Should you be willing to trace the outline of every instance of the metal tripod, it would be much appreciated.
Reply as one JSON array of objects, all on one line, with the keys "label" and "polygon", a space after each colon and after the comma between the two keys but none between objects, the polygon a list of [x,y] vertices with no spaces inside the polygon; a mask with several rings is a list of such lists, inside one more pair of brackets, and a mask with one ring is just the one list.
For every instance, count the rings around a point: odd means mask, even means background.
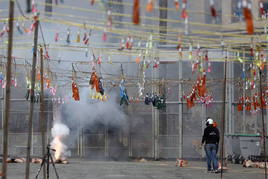
[{"label": "metal tripod", "polygon": [[35,179],[37,179],[44,164],[46,163],[47,167],[47,172],[46,170],[47,174],[47,179],[49,179],[49,165],[51,160],[51,162],[53,167],[56,175],[56,178],[59,179],[59,178],[55,165],[54,161],[51,155],[50,151],[56,151],[55,149],[51,149],[49,143],[47,146],[47,152],[44,156],[42,160],[41,166],[40,167],[38,171],[36,177],[35,175]]}]

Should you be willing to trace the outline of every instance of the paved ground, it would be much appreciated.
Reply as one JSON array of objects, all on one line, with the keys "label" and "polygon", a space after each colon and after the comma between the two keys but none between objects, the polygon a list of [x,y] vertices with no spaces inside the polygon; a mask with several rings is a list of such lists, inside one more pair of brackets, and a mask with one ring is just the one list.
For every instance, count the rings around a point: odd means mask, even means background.
[{"label": "paved ground", "polygon": [[[206,178],[204,179],[220,178],[220,174],[210,174],[206,173],[205,162],[189,162],[189,167],[181,168],[175,167],[175,162],[163,162],[159,161],[139,162],[122,162],[100,161],[90,161],[78,159],[71,159],[69,164],[65,165],[57,164],[56,167],[60,176],[60,179],[201,179]],[[240,165],[233,165],[229,164],[228,167],[229,169],[227,173],[224,173],[224,179],[234,179],[238,178],[241,179],[245,178],[250,179],[258,179],[264,178],[264,170],[260,169],[252,169],[244,168]],[[8,179],[24,179],[25,164],[8,164]],[[31,164],[31,178],[34,178],[39,166],[38,164]],[[54,171],[51,170],[51,179],[55,179]],[[42,176],[37,177],[42,179]]]}]

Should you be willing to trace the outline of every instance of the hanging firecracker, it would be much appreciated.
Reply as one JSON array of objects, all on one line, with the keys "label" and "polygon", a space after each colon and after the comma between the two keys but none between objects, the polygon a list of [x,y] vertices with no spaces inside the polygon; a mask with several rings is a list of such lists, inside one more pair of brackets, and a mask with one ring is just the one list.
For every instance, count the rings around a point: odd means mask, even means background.
[{"label": "hanging firecracker", "polygon": [[261,0],[259,2],[259,10],[261,18],[264,18],[262,19],[266,18],[266,13],[264,8],[263,1]]},{"label": "hanging firecracker", "polygon": [[110,8],[108,11],[107,9],[107,25],[106,23],[107,28],[111,28],[112,26],[112,12]]},{"label": "hanging firecracker", "polygon": [[141,54],[139,54],[136,58],[135,60],[136,64],[139,64],[141,60]]},{"label": "hanging firecracker", "polygon": [[249,97],[245,97],[245,110],[247,111],[251,111],[251,103],[252,105],[251,101],[251,97],[247,96]]},{"label": "hanging firecracker", "polygon": [[26,77],[26,87],[27,89],[25,97],[27,101],[28,100],[29,100],[31,88],[31,83],[28,77]]},{"label": "hanging firecracker", "polygon": [[139,6],[140,1],[139,3],[140,0],[134,0],[133,5],[133,13],[132,20],[134,24],[138,25],[140,22],[140,11],[139,13],[140,6],[139,8],[140,4]]},{"label": "hanging firecracker", "polygon": [[96,92],[102,94],[100,95],[104,95],[104,89],[103,87],[101,78],[98,77],[95,71],[93,73],[92,71],[91,77],[89,83],[91,87],[91,89],[94,89],[95,87]]},{"label": "hanging firecracker", "polygon": [[237,5],[235,8],[234,12],[234,16],[239,18],[240,22],[242,19],[242,15],[243,17],[242,13],[243,15],[242,10],[242,4],[240,0],[239,2],[238,0]]},{"label": "hanging firecracker", "polygon": [[253,17],[252,15],[251,8],[252,8],[251,5],[252,7],[251,3],[248,3],[247,0],[243,0],[242,6],[243,4],[243,11],[244,17],[246,24],[246,28],[249,35],[250,33],[250,35],[254,33]]},{"label": "hanging firecracker", "polygon": [[178,10],[179,10],[179,1],[178,0],[174,0],[175,9]]},{"label": "hanging firecracker", "polygon": [[125,42],[124,44],[125,40],[123,39],[121,39],[120,44],[120,48],[117,50],[123,50],[125,47]]},{"label": "hanging firecracker", "polygon": [[73,81],[72,82],[72,91],[73,95],[72,96],[75,101],[79,101],[80,100],[79,91],[77,84]]},{"label": "hanging firecracker", "polygon": [[93,6],[95,4],[95,0],[90,0],[90,4]]},{"label": "hanging firecracker", "polygon": [[97,75],[96,72],[92,72],[91,77],[89,83],[91,85],[91,89],[94,89],[94,87],[96,91],[99,92],[100,91],[99,86],[99,80]]},{"label": "hanging firecracker", "polygon": [[146,8],[147,13],[148,12],[152,12],[153,11],[154,3],[153,1],[155,0],[148,0]]},{"label": "hanging firecracker", "polygon": [[90,37],[89,33],[86,32],[84,33],[83,42],[86,46],[87,45],[89,41],[89,35]]},{"label": "hanging firecracker", "polygon": [[54,41],[57,42],[59,41],[59,34],[60,33],[56,32],[54,37]]},{"label": "hanging firecracker", "polygon": [[97,59],[97,64],[99,64],[99,66],[102,62],[102,57],[100,55]]},{"label": "hanging firecracker", "polygon": [[187,4],[187,0],[183,0],[182,5],[182,9],[181,18],[186,19],[188,19]]},{"label": "hanging firecracker", "polygon": [[133,38],[130,36],[128,36],[126,40],[126,44],[125,45],[126,49],[131,50],[133,46]]},{"label": "hanging firecracker", "polygon": [[80,31],[77,32],[76,43],[80,43]]},{"label": "hanging firecracker", "polygon": [[253,110],[257,111],[257,109],[258,111],[260,107],[259,98],[259,97],[257,93],[255,93],[252,98],[252,102]]},{"label": "hanging firecracker", "polygon": [[105,42],[107,41],[107,33],[104,31],[102,35],[102,41]]},{"label": "hanging firecracker", "polygon": [[194,101],[197,99],[196,96],[196,89],[197,88],[193,87],[191,93],[189,95],[185,96],[184,95],[184,99],[186,99],[187,107],[190,108],[194,106],[195,105]]},{"label": "hanging firecracker", "polygon": [[32,13],[37,13],[37,6],[35,2],[35,0],[32,0]]},{"label": "hanging firecracker", "polygon": [[11,81],[11,85],[14,87],[17,87],[17,81],[16,77],[12,77]]},{"label": "hanging firecracker", "polygon": [[151,104],[158,109],[164,109],[166,106],[166,100],[165,95],[160,96],[155,93],[156,94],[150,94],[146,93],[145,97],[144,102],[146,105],[150,105]]},{"label": "hanging firecracker", "polygon": [[0,73],[0,84],[2,87],[3,89],[3,84],[5,84],[5,77],[1,71]]},{"label": "hanging firecracker", "polygon": [[68,27],[67,32],[67,36],[66,40],[67,44],[70,44],[71,40],[70,39],[70,29]]},{"label": "hanging firecracker", "polygon": [[154,63],[153,68],[158,68],[159,66],[160,60],[159,62],[159,57],[155,57],[157,58],[154,58]]},{"label": "hanging firecracker", "polygon": [[80,99],[78,84],[76,82],[76,71],[72,63],[72,96],[75,101],[79,101]]},{"label": "hanging firecracker", "polygon": [[217,12],[215,8],[215,5],[214,0],[210,0],[210,6],[211,16],[214,18],[218,17],[217,16]]},{"label": "hanging firecracker", "polygon": [[22,36],[23,32],[18,21],[17,20],[16,25],[17,30]]},{"label": "hanging firecracker", "polygon": [[124,104],[129,105],[129,97],[128,96],[126,86],[125,88],[124,81],[125,83],[124,79],[122,79],[119,86],[120,92],[120,105]]},{"label": "hanging firecracker", "polygon": [[4,36],[5,33],[9,32],[9,31],[8,27],[6,23],[5,22],[2,30],[0,33],[0,38]]},{"label": "hanging firecracker", "polygon": [[243,111],[244,103],[244,97],[240,97],[238,101],[237,108],[238,111]]}]

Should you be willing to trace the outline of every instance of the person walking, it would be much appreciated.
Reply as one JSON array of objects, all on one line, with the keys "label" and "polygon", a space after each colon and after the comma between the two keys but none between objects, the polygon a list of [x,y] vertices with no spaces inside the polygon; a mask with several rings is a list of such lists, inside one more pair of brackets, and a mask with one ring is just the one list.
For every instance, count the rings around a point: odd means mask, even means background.
[{"label": "person walking", "polygon": [[[217,173],[219,172],[218,168],[217,153],[217,149],[219,142],[220,139],[219,132],[218,128],[213,126],[214,122],[213,122],[212,118],[208,117],[206,121],[206,126],[207,126],[204,130],[203,136],[202,139],[202,145],[205,144],[204,146],[205,154],[206,152],[207,164],[207,171],[209,172],[213,172]],[[212,169],[211,164],[211,162],[213,167]]]}]

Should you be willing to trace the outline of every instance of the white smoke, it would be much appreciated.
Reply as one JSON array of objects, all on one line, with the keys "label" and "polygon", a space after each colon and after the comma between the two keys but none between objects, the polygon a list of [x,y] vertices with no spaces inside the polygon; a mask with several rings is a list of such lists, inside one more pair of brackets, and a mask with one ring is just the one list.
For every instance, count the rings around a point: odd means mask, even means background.
[{"label": "white smoke", "polygon": [[65,157],[70,156],[70,151],[69,153],[68,148],[64,143],[63,144],[64,138],[68,136],[70,132],[69,128],[59,120],[56,120],[53,125],[53,126],[51,130],[51,134],[53,138],[53,139],[51,143],[52,148],[56,150],[54,153],[54,157],[56,160],[61,159],[65,159]]},{"label": "white smoke", "polygon": [[62,137],[66,136],[65,137],[69,135],[70,131],[68,127],[64,124],[57,120],[56,120],[53,125],[53,126],[51,130],[51,134],[54,139],[56,136],[64,136]]}]

